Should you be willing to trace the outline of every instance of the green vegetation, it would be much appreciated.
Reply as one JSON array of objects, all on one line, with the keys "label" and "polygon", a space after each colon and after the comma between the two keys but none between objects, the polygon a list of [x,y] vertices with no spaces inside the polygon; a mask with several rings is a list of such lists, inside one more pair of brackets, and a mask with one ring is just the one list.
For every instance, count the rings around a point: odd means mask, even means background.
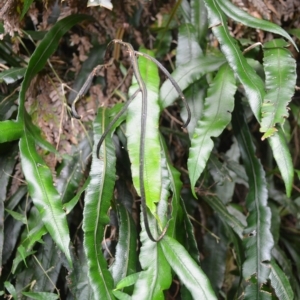
[{"label": "green vegetation", "polygon": [[132,1],[120,4],[109,1],[40,1],[8,1],[0,10],[0,111],[0,255],[1,263],[0,294],[10,299],[217,299],[300,299],[300,258],[298,247],[300,243],[299,134],[299,103],[297,93],[297,44],[288,32],[299,38],[299,30],[295,29],[299,15],[296,9],[287,16],[281,4],[258,0],[244,8],[227,0]]}]

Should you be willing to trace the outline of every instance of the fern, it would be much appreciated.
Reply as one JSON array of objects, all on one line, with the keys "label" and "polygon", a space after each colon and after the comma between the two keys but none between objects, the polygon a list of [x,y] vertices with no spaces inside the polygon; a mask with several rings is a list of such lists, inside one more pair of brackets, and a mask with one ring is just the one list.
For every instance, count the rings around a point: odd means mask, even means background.
[{"label": "fern", "polygon": [[264,68],[266,76],[266,88],[267,92],[264,98],[261,111],[262,117],[260,131],[264,133],[262,140],[272,135],[276,130],[276,125],[278,124],[282,127],[288,116],[288,105],[294,93],[294,88],[296,84],[296,63],[287,48],[288,44],[281,39],[279,40],[273,40],[264,44]]},{"label": "fern", "polygon": [[[230,121],[232,111],[234,104],[234,96],[236,89],[235,81],[232,70],[230,68],[228,64],[222,66],[208,90],[208,95],[205,100],[203,114],[197,125],[193,134],[190,151],[189,152],[188,167],[191,184],[194,188],[196,182],[200,176],[206,164],[214,145],[211,138],[219,136]],[[196,196],[193,187],[191,192]]]}]

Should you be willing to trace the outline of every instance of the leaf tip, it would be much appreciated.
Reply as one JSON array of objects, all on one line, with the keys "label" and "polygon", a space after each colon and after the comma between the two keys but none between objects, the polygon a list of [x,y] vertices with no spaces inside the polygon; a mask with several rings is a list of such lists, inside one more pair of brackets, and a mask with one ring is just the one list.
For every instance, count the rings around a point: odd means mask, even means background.
[{"label": "leaf tip", "polygon": [[264,132],[264,134],[261,138],[262,142],[263,141],[268,138],[274,135],[274,133],[278,131],[275,127],[271,127],[273,128],[267,128],[269,129],[263,128],[262,129],[261,127],[260,132]]}]

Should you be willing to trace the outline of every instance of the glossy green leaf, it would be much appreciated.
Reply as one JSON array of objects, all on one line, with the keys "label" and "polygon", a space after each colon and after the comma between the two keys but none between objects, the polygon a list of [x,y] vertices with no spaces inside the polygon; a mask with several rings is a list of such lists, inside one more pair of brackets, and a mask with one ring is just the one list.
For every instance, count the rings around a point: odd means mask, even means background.
[{"label": "glossy green leaf", "polygon": [[[192,113],[190,122],[187,127],[190,139],[192,139],[193,134],[199,120],[201,116],[203,111],[204,101],[206,94],[206,89],[207,91],[206,85],[205,83],[205,87],[202,87],[203,83],[201,79],[200,80],[193,83],[184,91],[184,95]],[[180,115],[185,123],[188,117],[188,114],[185,108],[186,107],[182,107]]]},{"label": "glossy green leaf", "polygon": [[229,31],[227,27],[227,20],[225,16],[219,6],[215,0],[204,0],[207,6],[209,17],[210,26],[212,26],[212,30],[221,45],[221,49],[225,56],[230,66],[234,72],[236,76],[243,85],[245,89],[245,93],[248,98],[250,106],[257,120],[260,121],[260,112],[261,106],[265,92],[264,89],[264,84],[263,82],[253,69],[247,62],[237,44],[236,40],[231,36]]},{"label": "glossy green leaf", "polygon": [[15,287],[10,283],[11,282],[6,281],[4,282],[4,286],[13,298],[13,299],[17,300],[17,295]]},{"label": "glossy green leaf", "polygon": [[284,37],[291,42],[294,47],[298,50],[298,49],[294,41],[290,36],[284,29],[277,25],[266,20],[256,18],[242,10],[238,8],[228,0],[215,0],[225,14],[234,20],[243,24],[248,27],[259,29],[283,36]]},{"label": "glossy green leaf", "polygon": [[234,203],[230,203],[227,207],[228,212],[233,216],[241,223],[244,228],[247,226],[246,216],[243,214],[243,210],[241,205],[237,205]]},{"label": "glossy green leaf", "polygon": [[[110,109],[109,113],[109,117],[110,121],[123,109],[125,104],[123,103],[117,103]],[[115,121],[113,128],[118,128],[126,119],[126,113],[125,113],[120,116],[119,116],[118,120]],[[121,143],[123,143],[123,140],[121,140]],[[125,141],[124,144],[126,145]]]},{"label": "glossy green leaf", "polygon": [[[170,224],[167,222],[170,220],[171,222],[174,220],[171,220],[169,214],[169,209],[171,204],[172,208],[173,211],[173,202],[169,203],[169,200],[171,196],[171,176],[167,164],[167,160],[165,155],[166,153],[161,152],[161,166],[162,186],[161,191],[160,200],[157,206],[157,212],[159,219],[163,224],[167,224],[168,223],[168,227]],[[177,211],[178,202],[174,204],[175,211],[171,213],[175,216],[177,215]]]},{"label": "glossy green leaf", "polygon": [[130,296],[127,294],[117,290],[114,290],[113,293],[116,298],[120,300],[130,300],[132,299],[131,296]]},{"label": "glossy green leaf", "polygon": [[1,131],[0,138],[0,143],[2,143],[19,139],[22,137],[23,131],[23,125],[21,122],[17,122],[9,120],[1,122],[0,123],[0,133]]},{"label": "glossy green leaf", "polygon": [[19,264],[23,261],[27,269],[28,267],[26,262],[26,258],[31,256],[32,255],[36,253],[36,251],[28,251],[21,245],[20,245],[17,250],[18,251],[14,260],[13,263],[11,271],[12,271],[12,274],[16,273],[17,268]]},{"label": "glossy green leaf", "polygon": [[28,111],[24,111],[25,125],[24,127],[23,125],[24,134],[31,134],[34,139],[36,144],[45,150],[56,154],[59,158],[60,154],[57,150],[56,150],[54,146],[44,139],[41,134],[41,129],[34,124],[33,123],[31,117],[27,112]]},{"label": "glossy green leaf", "polygon": [[57,281],[62,265],[62,260],[60,256],[57,251],[57,247],[50,235],[49,234],[44,236],[43,240],[43,244],[40,244],[38,248],[34,258],[32,256],[27,259],[28,268],[26,268],[20,273],[16,274],[16,290],[21,291],[25,286],[29,285],[35,279],[34,292],[52,292],[54,288],[54,285]]},{"label": "glossy green leaf", "polygon": [[[132,300],[164,299],[164,290],[168,289],[172,282],[171,270],[170,263],[166,259],[162,249],[161,244],[162,240],[158,243],[152,242],[149,238],[145,230],[143,222],[142,223],[141,221],[142,229],[140,236],[140,239],[142,243],[142,246],[140,250],[139,260],[143,271],[140,272],[139,277],[134,287],[134,291],[132,296]],[[149,227],[154,236],[158,235],[157,228],[157,221],[152,215],[148,214]],[[144,217],[141,214],[142,222]],[[165,236],[163,239],[167,237]]]},{"label": "glossy green leaf", "polygon": [[206,36],[208,29],[207,11],[203,0],[191,0],[191,22],[194,27],[196,30],[198,41],[203,48],[205,50],[204,46],[206,45]]},{"label": "glossy green leaf", "polygon": [[183,24],[184,23],[189,23],[191,18],[191,10],[189,2],[186,0],[181,0],[180,3],[180,7],[178,9],[178,15],[180,12],[180,18],[181,16],[184,20]]},{"label": "glossy green leaf", "polygon": [[22,295],[29,297],[30,299],[41,300],[54,300],[59,299],[59,296],[57,294],[44,292],[22,292]]},{"label": "glossy green leaf", "polygon": [[[141,215],[141,222],[142,230],[140,234],[140,238],[142,245],[140,251],[139,260],[142,268],[137,281],[135,284],[132,299],[163,299],[164,291],[170,287],[172,280],[171,269],[162,252],[160,243],[155,243],[150,240],[145,229],[142,212]],[[169,191],[168,191],[170,180],[165,180],[168,175],[165,158],[162,158],[162,173],[163,183],[160,201],[157,207],[157,214],[160,219],[162,227],[166,227],[168,216],[168,203]],[[150,229],[153,235],[158,237],[157,221],[152,215],[148,214],[148,220]]]},{"label": "glossy green leaf", "polygon": [[[119,218],[119,236],[118,243],[116,249],[115,260],[110,270],[115,283],[116,285],[118,282],[117,288],[119,289],[120,280],[126,277],[131,274],[136,274],[137,259],[136,250],[137,245],[136,241],[137,239],[137,235],[134,221],[128,210],[124,206],[124,205],[118,202],[117,206]],[[126,195],[122,195],[121,199]]]},{"label": "glossy green leaf", "polygon": [[183,199],[181,197],[181,204],[183,216],[183,220],[184,232],[183,234],[185,239],[185,243],[183,244],[185,248],[188,252],[192,259],[199,265],[200,265],[200,257],[196,239],[194,233],[194,227],[191,221]]},{"label": "glossy green leaf", "polygon": [[164,254],[168,262],[181,281],[188,289],[191,293],[194,299],[207,299],[211,300],[217,298],[214,293],[210,283],[206,276],[200,268],[196,263],[190,256],[183,246],[179,244],[176,240],[166,235],[165,237],[160,243]]},{"label": "glossy green leaf", "polygon": [[[41,241],[43,235],[44,236],[47,232],[47,231],[42,221],[39,213],[37,209],[33,206],[30,211],[29,217],[28,217],[27,221],[27,225],[21,236],[21,243],[18,249],[23,248],[28,253],[31,251],[36,242]],[[14,273],[18,265],[22,260],[22,256],[18,255],[17,254],[13,262],[12,273]]]},{"label": "glossy green leaf", "polygon": [[295,28],[287,30],[290,34],[294,35],[297,39],[300,39],[300,29],[298,28]]},{"label": "glossy green leaf", "polygon": [[[222,51],[228,61],[236,76],[243,85],[251,108],[257,120],[261,121],[261,107],[265,95],[264,84],[260,77],[256,74],[254,70],[247,62],[242,53],[237,45],[236,41],[232,38],[226,25],[226,18],[217,3],[213,0],[204,0],[207,6],[209,15],[210,25],[212,28],[214,34],[220,42]],[[281,154],[285,156],[279,157],[277,151],[279,140],[283,139],[283,135],[278,135],[278,133],[274,133],[272,137],[274,141],[270,141],[270,145],[286,186],[287,195],[289,195],[291,191],[291,183],[293,179],[293,170],[290,166],[291,157],[285,142],[281,147]]]},{"label": "glossy green leaf", "polygon": [[221,220],[234,230],[239,237],[242,238],[243,236],[243,231],[245,228],[245,224],[244,224],[237,218],[232,214],[230,213],[228,209],[218,197],[214,196],[204,196],[206,197],[202,197],[213,209],[219,216]]},{"label": "glossy green leaf", "polygon": [[24,123],[23,130],[23,136],[20,141],[20,153],[23,172],[28,183],[29,191],[34,203],[38,209],[45,225],[47,229],[61,250],[65,253],[70,265],[72,265],[69,249],[70,238],[65,214],[62,209],[62,205],[59,194],[53,185],[53,181],[51,172],[37,152],[35,146],[36,135],[32,133],[32,126],[30,126],[29,118],[24,105],[26,92],[34,76],[41,70],[42,70],[48,59],[55,51],[58,46],[61,37],[73,26],[79,22],[92,18],[82,15],[72,15],[61,20],[54,25],[47,33],[30,58],[23,82],[22,83],[19,98],[18,122]]},{"label": "glossy green leaf", "polygon": [[267,204],[268,195],[266,186],[265,173],[261,164],[255,154],[255,151],[251,135],[244,118],[242,106],[236,101],[236,109],[234,110],[232,122],[235,134],[239,144],[241,154],[248,178],[249,190],[246,200],[246,205],[249,212],[247,220],[248,224],[244,231],[245,237],[243,242],[244,244],[246,260],[243,265],[243,275],[246,280],[249,280],[251,276],[255,274],[257,279],[257,286],[259,286],[267,281],[270,271],[268,264],[271,259],[271,251],[274,245],[273,237],[271,231],[271,211]]},{"label": "glossy green leaf", "polygon": [[228,64],[222,66],[213,81],[208,90],[208,95],[205,101],[203,113],[195,129],[191,143],[191,147],[189,150],[188,167],[191,184],[192,192],[196,199],[196,195],[194,189],[196,183],[204,169],[211,152],[214,146],[214,144],[211,138],[214,137],[218,137],[229,123],[231,118],[231,113],[234,106],[234,95],[236,91],[235,79],[234,78],[233,73]]},{"label": "glossy green leaf", "polygon": [[271,267],[270,278],[271,284],[279,300],[287,300],[294,299],[294,294],[288,279],[287,277],[278,265],[274,260],[271,260]]},{"label": "glossy green leaf", "polygon": [[33,3],[33,0],[24,0],[24,3],[22,13],[20,18],[23,19],[23,18],[29,9],[31,4]]},{"label": "glossy green leaf", "polygon": [[293,291],[295,295],[295,299],[299,298],[300,296],[300,287],[297,279],[295,275],[298,275],[294,273],[293,273],[292,269],[293,267],[290,260],[282,249],[281,250],[277,244],[273,249],[272,251],[272,255],[273,257],[276,261],[281,269],[283,270],[284,274],[288,275],[289,282],[292,287]]},{"label": "glossy green leaf", "polygon": [[[152,214],[156,215],[156,203],[159,201],[161,192],[161,161],[159,137],[159,133],[158,129],[160,109],[158,98],[159,78],[157,66],[152,62],[143,57],[139,57],[138,63],[141,75],[147,87],[147,116],[141,116],[142,96],[140,92],[128,108],[126,123],[126,128],[127,144],[129,155],[131,162],[131,166],[133,182],[138,194],[140,194],[140,163],[141,155],[140,151],[141,121],[142,117],[146,123],[144,162],[144,183],[146,203]],[[130,87],[129,94],[131,95],[138,89],[138,85],[135,81]],[[147,54],[151,55],[152,51],[146,51]]]},{"label": "glossy green leaf", "polygon": [[6,212],[11,215],[14,219],[23,223],[23,224],[27,224],[27,222],[26,218],[23,214],[7,209],[5,209]]},{"label": "glossy green leaf", "polygon": [[69,249],[70,238],[65,212],[63,211],[60,196],[53,184],[52,174],[51,171],[36,151],[34,140],[30,134],[26,133],[20,141],[19,148],[20,146],[20,153],[22,168],[24,171],[26,180],[28,184],[28,189],[34,203],[38,210],[47,229],[59,247],[65,254],[71,266],[72,264]]},{"label": "glossy green leaf", "polygon": [[179,27],[178,38],[178,42],[176,60],[176,66],[177,68],[187,63],[191,60],[195,59],[199,57],[203,54],[201,49],[198,43],[195,29],[191,24],[185,23]]},{"label": "glossy green leaf", "polygon": [[68,214],[71,212],[78,202],[82,194],[86,189],[90,182],[90,176],[85,182],[83,185],[74,197],[68,202],[63,205],[63,208],[67,215]]},{"label": "glossy green leaf", "polygon": [[257,285],[250,285],[246,287],[245,292],[244,300],[252,300],[256,299],[263,300],[271,300],[272,298],[271,294],[265,291],[261,291],[259,286]]},{"label": "glossy green leaf", "polygon": [[108,123],[108,118],[109,114],[108,110],[104,108],[100,108],[94,123],[94,139],[95,143],[93,149],[93,157],[90,174],[91,181],[86,190],[85,203],[83,217],[84,247],[88,263],[88,274],[93,291],[95,299],[115,299],[112,293],[113,285],[113,279],[110,273],[107,269],[107,264],[102,253],[101,246],[104,234],[105,227],[109,221],[108,212],[113,194],[115,179],[115,162],[116,162],[114,146],[111,138],[108,134],[100,150],[100,160],[96,155],[96,146]]},{"label": "glossy green leaf", "polygon": [[23,78],[24,74],[25,74],[26,68],[21,68],[13,67],[9,69],[1,72],[0,75],[0,82],[3,81],[7,84],[9,84],[13,83],[22,78]]},{"label": "glossy green leaf", "polygon": [[[215,187],[215,191],[216,195],[225,205],[231,202],[234,193],[235,185],[235,181],[236,175],[229,171],[229,170],[226,165],[226,163],[222,163],[214,153],[211,153],[210,157],[207,164],[207,169],[211,175],[213,179],[216,184]],[[239,153],[236,158],[239,159]],[[227,152],[225,155],[227,156]]]},{"label": "glossy green leaf", "polygon": [[224,158],[226,165],[225,165],[227,169],[235,174],[237,179],[239,183],[243,183],[246,187],[248,187],[247,183],[248,179],[243,165],[239,163],[240,156],[240,152],[237,141],[234,138],[231,148],[226,152],[226,156]]},{"label": "glossy green leaf", "polygon": [[141,273],[138,272],[134,273],[123,278],[118,282],[116,286],[116,290],[119,289],[124,289],[122,288],[130,286],[134,284],[135,284],[138,279],[138,278],[140,274]]},{"label": "glossy green leaf", "polygon": [[[132,299],[140,300],[145,299],[164,299],[164,290],[168,289],[172,282],[171,269],[161,249],[160,242],[158,243],[152,242],[149,238],[147,233],[145,230],[145,226],[143,220],[143,215],[141,212],[141,224],[142,230],[140,234],[140,238],[142,245],[140,249],[139,259],[142,270],[139,274],[138,279],[135,284]],[[161,161],[162,165],[161,168],[163,181],[163,185],[161,190],[160,201],[157,207],[157,214],[161,222],[162,227],[165,227],[167,223],[168,213],[168,203],[169,191],[168,191],[170,180],[165,180],[168,175],[168,171],[166,167],[166,161],[164,157]],[[158,236],[157,220],[155,219],[153,215],[148,214],[148,219],[150,230],[154,236]]]},{"label": "glossy green leaf", "polygon": [[262,139],[266,138],[277,130],[275,126],[278,124],[282,126],[288,116],[288,104],[293,96],[296,83],[297,74],[296,73],[296,62],[292,57],[288,49],[283,48],[287,46],[286,42],[281,39],[275,39],[264,44],[263,48],[264,50],[264,68],[266,76],[266,88],[267,92],[265,96],[261,112],[262,116],[260,132],[264,132]]},{"label": "glossy green leaf", "polygon": [[[207,73],[212,72],[217,70],[225,61],[224,57],[205,56],[207,57],[201,57],[192,60],[178,68],[171,74],[174,79],[178,84],[181,89],[182,90],[186,89],[191,84],[199,79]],[[164,108],[172,104],[178,97],[177,92],[169,79],[162,84],[160,91],[160,98],[162,107]]]},{"label": "glossy green leaf", "polygon": [[48,32],[45,30],[41,30],[37,31],[33,30],[24,30],[24,34],[25,34],[24,38],[28,38],[29,36],[32,40],[37,41],[42,40],[46,34]]},{"label": "glossy green leaf", "polygon": [[160,141],[162,152],[162,158],[167,161],[166,162],[166,166],[168,170],[169,179],[170,183],[170,188],[173,194],[172,196],[171,203],[172,212],[171,213],[171,219],[169,223],[167,234],[175,239],[176,235],[176,226],[178,226],[179,220],[179,212],[178,212],[180,208],[181,196],[180,192],[181,192],[182,183],[180,179],[180,173],[172,164],[170,158],[168,154],[168,149],[164,139],[163,138],[161,134],[160,136]]},{"label": "glossy green leaf", "polygon": [[286,191],[287,196],[290,197],[292,189],[293,184],[294,170],[292,159],[288,145],[285,137],[283,132],[281,128],[278,128],[278,132],[271,136],[268,140],[272,149],[273,155],[280,170],[283,181],[284,180]]},{"label": "glossy green leaf", "polygon": [[19,253],[22,260],[23,260],[26,267],[27,267],[26,261],[26,257],[27,257],[35,253],[35,251],[33,251],[27,252],[25,248],[21,245],[22,246],[19,246],[17,250],[18,251],[18,255]]},{"label": "glossy green leaf", "polygon": [[[177,52],[176,59],[176,68],[178,69],[190,61],[198,58],[203,55],[202,50],[198,43],[197,34],[195,29],[192,24],[187,23],[180,26],[178,36],[178,45],[176,51]],[[187,129],[190,135],[191,136],[198,121],[202,112],[204,95],[204,89],[199,87],[202,85],[198,80],[186,88],[184,93],[188,104],[192,112],[191,119],[188,125]],[[187,111],[184,106],[181,111],[181,116],[184,122],[186,122],[188,115]]]}]

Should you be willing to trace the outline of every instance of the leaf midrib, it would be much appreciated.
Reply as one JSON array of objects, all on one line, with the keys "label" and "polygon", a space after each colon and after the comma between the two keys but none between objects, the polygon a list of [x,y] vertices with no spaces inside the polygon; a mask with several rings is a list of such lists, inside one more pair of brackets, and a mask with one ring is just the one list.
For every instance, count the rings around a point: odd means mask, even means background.
[{"label": "leaf midrib", "polygon": [[[104,176],[107,165],[107,161],[106,140],[104,140],[101,148],[103,152],[103,169],[99,190],[100,190],[97,203],[97,215],[95,224],[94,237],[94,250],[96,254],[96,258],[97,266],[99,273],[102,279],[102,281],[106,291],[106,295],[112,300],[111,295],[105,279],[103,275],[102,269],[100,263],[98,259],[99,255],[99,251],[101,248],[97,243],[97,238],[99,227],[99,223],[102,199],[103,189],[105,180],[105,176]],[[105,119],[106,121],[105,114],[106,108],[103,108],[102,111],[101,125],[101,129],[102,133],[104,132],[105,124]],[[101,257],[102,253],[101,251],[100,255]],[[97,159],[96,157],[95,155],[95,159]]]},{"label": "leaf midrib", "polygon": [[42,191],[45,199],[47,201],[46,205],[47,203],[48,208],[50,208],[50,213],[57,229],[62,245],[64,245],[65,244],[61,234],[60,227],[58,226],[54,211],[53,211],[51,203],[48,197],[48,192],[47,194],[46,189],[34,159],[30,150],[29,142],[28,142],[26,126],[25,124],[24,129],[24,136],[26,143],[29,154],[33,165],[38,175],[38,179],[40,184],[40,187],[42,187]]}]

